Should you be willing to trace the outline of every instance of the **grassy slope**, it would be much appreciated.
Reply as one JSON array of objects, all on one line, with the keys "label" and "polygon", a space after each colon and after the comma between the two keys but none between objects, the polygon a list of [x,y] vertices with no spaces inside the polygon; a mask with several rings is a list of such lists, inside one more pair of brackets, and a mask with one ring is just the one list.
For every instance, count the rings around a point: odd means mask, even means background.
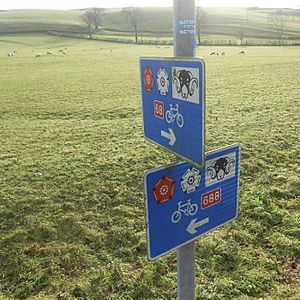
[{"label": "grassy slope", "polygon": [[[4,11],[0,12],[0,33],[35,31],[60,30],[71,31],[87,31],[86,26],[81,22],[80,17],[83,12],[82,10],[62,11],[53,11],[23,10],[18,11]],[[248,36],[263,37],[275,37],[275,32],[270,20],[270,14],[274,11],[270,10],[249,11],[248,14],[246,9],[231,8],[226,9],[222,8],[206,8],[205,10],[209,16],[204,30],[206,34],[219,35],[228,35],[235,36],[242,26]],[[144,32],[165,32],[171,35],[172,27],[172,12],[171,8],[148,8],[142,10],[143,21],[141,27]],[[104,17],[103,26],[108,29],[122,31],[132,31],[120,9],[108,9]],[[285,30],[286,36],[296,35],[300,36],[300,11],[286,11],[287,14],[295,14],[294,19],[289,22]]]},{"label": "grassy slope", "polygon": [[13,33],[17,32],[19,33],[23,32],[40,31],[54,30],[77,31],[81,31],[85,29],[80,19],[80,15],[82,14],[82,11],[78,10],[63,11],[47,10],[13,10],[11,11],[0,11],[0,33]]},{"label": "grassy slope", "polygon": [[[1,93],[0,104],[0,271],[0,299],[165,299],[174,299],[176,295],[176,258],[174,252],[152,263],[146,261],[143,188],[142,178],[145,171],[171,162],[174,157],[144,140],[142,130],[138,60],[140,55],[172,56],[172,49],[138,46],[133,46],[35,36],[6,36],[0,42]],[[245,57],[237,56],[239,49],[227,47],[225,57],[209,57],[211,49],[203,48],[198,51],[205,58],[207,66],[207,150],[238,142],[242,147],[239,219],[197,241],[197,299],[300,299],[300,230],[299,132],[296,125],[299,120],[299,101],[298,74],[300,65],[299,50],[295,48],[249,48]],[[32,48],[44,51],[49,46],[57,53],[52,57],[33,58]],[[6,55],[13,45],[18,52],[17,56],[9,59]],[[61,47],[68,47],[68,55],[60,55],[55,50]],[[43,172],[41,177],[34,176],[34,172]]]}]

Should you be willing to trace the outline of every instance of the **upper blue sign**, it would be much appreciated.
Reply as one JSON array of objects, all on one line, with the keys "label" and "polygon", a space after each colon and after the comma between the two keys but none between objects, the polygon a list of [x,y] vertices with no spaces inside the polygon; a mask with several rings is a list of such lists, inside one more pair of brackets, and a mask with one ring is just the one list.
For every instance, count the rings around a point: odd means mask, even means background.
[{"label": "upper blue sign", "polygon": [[200,59],[163,59],[141,58],[140,63],[140,67],[142,87],[142,95],[144,134],[146,138],[170,150],[185,159],[199,166],[204,165],[204,129],[205,71],[204,62]]},{"label": "upper blue sign", "polygon": [[144,178],[145,184],[147,227],[148,249],[148,256],[151,261],[166,253],[190,242],[202,235],[236,218],[238,209],[239,164],[240,154],[240,149],[238,145],[234,145],[209,153],[206,157],[205,166],[199,169],[188,163],[182,163],[175,165],[150,171],[146,173]]}]

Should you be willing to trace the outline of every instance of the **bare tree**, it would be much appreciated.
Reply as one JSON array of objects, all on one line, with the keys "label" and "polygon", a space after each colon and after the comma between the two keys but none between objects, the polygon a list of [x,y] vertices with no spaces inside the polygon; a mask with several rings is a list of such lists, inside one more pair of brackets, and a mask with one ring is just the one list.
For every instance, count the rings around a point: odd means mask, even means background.
[{"label": "bare tree", "polygon": [[196,10],[196,17],[197,29],[197,33],[198,45],[200,45],[201,41],[201,35],[203,31],[203,29],[206,25],[208,17],[208,15],[201,7],[197,7]]},{"label": "bare tree", "polygon": [[240,45],[243,46],[243,41],[246,36],[245,32],[243,28],[242,27],[240,31],[238,31],[238,34],[237,32],[236,36],[240,41]]},{"label": "bare tree", "polygon": [[103,15],[103,9],[99,8],[93,8],[84,12],[83,16],[82,14],[82,19],[85,24],[87,24],[89,31],[89,37],[91,40],[92,36],[92,30],[93,28],[98,29],[102,23]]},{"label": "bare tree", "polygon": [[101,26],[103,18],[104,9],[102,8],[92,8],[93,18],[93,25],[95,29],[99,29],[100,25]]},{"label": "bare tree", "polygon": [[82,19],[85,24],[87,24],[89,32],[89,38],[92,39],[92,28],[94,23],[94,19],[93,12],[91,10],[88,10],[82,15]]},{"label": "bare tree", "polygon": [[140,10],[136,7],[126,7],[128,8],[124,8],[122,12],[125,17],[129,23],[132,27],[134,31],[135,37],[135,42],[137,45],[138,41],[138,32],[142,18],[142,14]]},{"label": "bare tree", "polygon": [[279,10],[276,10],[271,16],[270,22],[271,20],[271,22],[274,26],[276,30],[276,33],[279,44],[280,45],[282,44],[282,40],[284,31],[289,20],[287,15],[284,14],[283,11]]}]

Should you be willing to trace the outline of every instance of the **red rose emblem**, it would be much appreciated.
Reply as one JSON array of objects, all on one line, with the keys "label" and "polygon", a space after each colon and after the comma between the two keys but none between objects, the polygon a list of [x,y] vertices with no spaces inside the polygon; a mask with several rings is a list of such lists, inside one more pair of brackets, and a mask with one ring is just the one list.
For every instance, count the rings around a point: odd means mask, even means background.
[{"label": "red rose emblem", "polygon": [[143,78],[145,89],[149,92],[151,92],[153,90],[154,82],[154,77],[152,71],[149,67],[147,67],[144,72],[144,78]]},{"label": "red rose emblem", "polygon": [[153,195],[155,199],[158,204],[166,202],[171,199],[174,193],[175,185],[175,183],[173,179],[169,177],[162,177],[155,185],[153,189]]}]

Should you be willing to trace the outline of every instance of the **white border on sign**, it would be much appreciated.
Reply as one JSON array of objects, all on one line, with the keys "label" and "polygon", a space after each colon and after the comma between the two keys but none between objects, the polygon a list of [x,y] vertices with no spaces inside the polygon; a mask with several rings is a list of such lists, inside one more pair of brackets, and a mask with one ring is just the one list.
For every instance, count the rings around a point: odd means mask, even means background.
[{"label": "white border on sign", "polygon": [[238,157],[237,166],[238,164],[237,179],[237,196],[236,194],[237,201],[237,205],[236,212],[234,217],[204,233],[197,236],[179,245],[160,254],[156,256],[152,257],[150,255],[150,246],[149,239],[150,235],[149,228],[148,207],[147,190],[147,179],[146,181],[147,176],[153,173],[170,167],[179,165],[187,162],[184,162],[172,164],[162,167],[155,169],[150,170],[145,172],[144,177],[144,192],[145,198],[146,220],[147,242],[148,256],[148,260],[152,261],[160,257],[169,253],[174,250],[175,250],[192,242],[204,235],[215,230],[224,225],[232,221],[237,218],[238,214],[239,200],[239,190],[240,168],[240,162],[241,150],[239,144],[232,144],[232,145],[222,148],[208,152],[205,157],[205,159],[207,155],[209,155],[223,151],[229,150],[237,147],[239,153]]},{"label": "white border on sign", "polygon": [[[200,58],[182,58],[178,57],[174,58],[167,57],[169,58],[151,57],[140,57],[140,63],[141,65],[141,60],[156,60],[176,62],[176,61],[185,62],[191,62],[195,61],[197,62],[201,62],[202,66],[202,74],[205,76],[202,76],[202,85],[203,89],[201,89],[203,102],[202,107],[203,111],[202,128],[202,138],[203,136],[202,144],[202,148],[203,150],[201,154],[203,163],[202,165],[197,163],[165,146],[164,146],[145,136],[145,125],[144,120],[143,101],[143,97],[142,100],[142,114],[143,128],[144,138],[156,145],[163,148],[164,149],[189,162],[199,168],[199,167],[203,167],[205,163],[205,123],[206,111],[205,113],[206,91],[205,80],[206,68],[204,60]],[[141,96],[143,92],[143,85],[141,81]],[[143,76],[141,68],[140,69],[140,79]]]}]

